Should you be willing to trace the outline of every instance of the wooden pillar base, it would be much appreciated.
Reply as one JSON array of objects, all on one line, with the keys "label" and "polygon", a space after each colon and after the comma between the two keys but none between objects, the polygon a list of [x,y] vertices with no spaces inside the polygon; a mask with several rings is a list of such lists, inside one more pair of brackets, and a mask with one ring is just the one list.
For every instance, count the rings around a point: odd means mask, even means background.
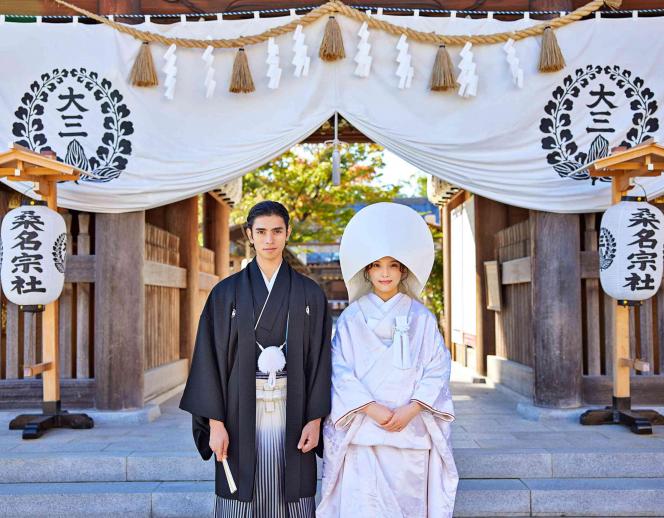
[{"label": "wooden pillar base", "polygon": [[580,424],[585,425],[621,424],[629,427],[632,432],[638,434],[652,434],[652,425],[664,425],[664,417],[655,410],[647,409],[631,410],[631,397],[613,397],[613,405],[604,409],[588,410],[580,416]]},{"label": "wooden pillar base", "polygon": [[61,410],[61,401],[43,401],[43,414],[23,414],[18,416],[11,421],[9,425],[10,430],[23,429],[22,439],[36,439],[42,436],[44,432],[52,428],[90,429],[94,427],[94,421],[87,414],[79,413],[70,413],[65,410]]}]

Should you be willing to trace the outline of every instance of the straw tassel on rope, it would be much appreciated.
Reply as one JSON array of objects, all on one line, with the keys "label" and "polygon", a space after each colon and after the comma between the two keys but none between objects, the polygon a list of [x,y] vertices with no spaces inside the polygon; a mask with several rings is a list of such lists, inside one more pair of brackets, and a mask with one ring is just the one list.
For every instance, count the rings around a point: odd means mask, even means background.
[{"label": "straw tassel on rope", "polygon": [[341,30],[338,22],[334,16],[330,16],[328,19],[319,51],[319,56],[321,60],[328,62],[336,61],[345,58],[345,52]]},{"label": "straw tassel on rope", "polygon": [[233,66],[232,74],[229,91],[233,93],[250,93],[255,91],[255,88],[245,50],[244,48],[239,48],[237,52]]},{"label": "straw tassel on rope", "polygon": [[564,57],[558,44],[557,39],[553,30],[551,27],[547,27],[543,32],[540,59],[538,68],[540,72],[554,72],[562,70],[566,65]]},{"label": "straw tassel on rope", "polygon": [[149,44],[146,40],[141,45],[130,74],[130,83],[135,86],[142,87],[156,87],[158,84],[158,78]]},{"label": "straw tassel on rope", "polygon": [[445,46],[446,45],[440,45],[437,52],[432,73],[430,87],[431,91],[444,91],[456,87],[456,79],[451,58]]}]

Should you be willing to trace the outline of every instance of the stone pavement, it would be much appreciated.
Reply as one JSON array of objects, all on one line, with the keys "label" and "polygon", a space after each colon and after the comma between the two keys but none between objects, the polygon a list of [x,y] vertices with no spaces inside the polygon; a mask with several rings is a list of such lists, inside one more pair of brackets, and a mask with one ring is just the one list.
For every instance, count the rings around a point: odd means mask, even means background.
[{"label": "stone pavement", "polygon": [[[583,409],[569,412],[566,418],[541,416],[538,422],[526,419],[521,415],[530,415],[527,402],[515,395],[488,385],[472,383],[467,371],[455,364],[452,376],[452,387],[457,417],[453,425],[453,447],[461,478],[454,516],[664,516],[664,427],[656,427],[652,436],[638,436],[621,426],[583,427],[576,419]],[[201,460],[193,445],[189,415],[177,409],[178,395],[161,404],[125,418],[116,415],[100,416],[92,430],[52,430],[36,441],[22,441],[20,431],[8,431],[8,422],[20,411],[0,412],[0,516],[210,516],[213,497],[213,465]],[[519,404],[527,411],[516,411]]]}]

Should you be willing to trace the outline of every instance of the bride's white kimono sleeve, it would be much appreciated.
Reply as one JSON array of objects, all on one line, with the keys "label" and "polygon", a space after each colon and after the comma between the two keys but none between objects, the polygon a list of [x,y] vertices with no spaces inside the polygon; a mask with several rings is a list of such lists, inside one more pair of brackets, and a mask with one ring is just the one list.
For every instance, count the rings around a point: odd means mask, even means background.
[{"label": "bride's white kimono sleeve", "polygon": [[433,337],[434,345],[430,350],[431,357],[424,358],[423,374],[416,385],[411,400],[418,402],[436,417],[449,422],[454,421],[454,413],[451,393],[449,387],[451,364],[451,356],[433,318],[429,318],[426,322],[425,334]]},{"label": "bride's white kimono sleeve", "polygon": [[330,415],[330,419],[334,426],[339,429],[348,427],[356,413],[375,400],[371,394],[363,384],[356,376],[353,367],[354,357],[352,348],[342,346],[350,343],[350,329],[342,313],[337,322],[336,331],[332,341],[332,403]]},{"label": "bride's white kimono sleeve", "polygon": [[431,454],[429,468],[429,479],[428,506],[430,516],[436,516],[434,510],[440,510],[439,516],[452,516],[458,481],[458,474],[453,457],[451,442],[451,423],[455,418],[449,383],[451,367],[451,355],[439,331],[433,315],[429,314],[425,328],[428,336],[432,337],[435,344],[431,352],[432,353],[424,367],[423,374],[416,386],[411,399],[418,402],[427,409],[420,414],[432,441],[433,447],[438,455]]}]

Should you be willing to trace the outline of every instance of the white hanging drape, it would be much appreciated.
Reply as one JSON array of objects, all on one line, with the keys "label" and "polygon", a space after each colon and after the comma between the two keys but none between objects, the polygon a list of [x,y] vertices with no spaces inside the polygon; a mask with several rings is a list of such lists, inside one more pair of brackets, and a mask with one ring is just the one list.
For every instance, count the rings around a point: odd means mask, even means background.
[{"label": "white hanging drape", "polygon": [[[632,145],[648,137],[661,137],[664,78],[661,69],[664,41],[656,37],[664,28],[662,18],[596,19],[573,24],[556,32],[568,65],[564,71],[548,74],[537,73],[540,38],[531,38],[514,44],[525,76],[523,90],[515,85],[501,45],[473,47],[479,82],[477,97],[463,98],[452,92],[429,92],[428,85],[437,47],[409,42],[415,74],[410,89],[398,89],[396,38],[376,30],[369,31],[373,64],[368,78],[353,75],[360,24],[340,16],[347,58],[337,63],[323,63],[316,57],[325,24],[324,18],[304,29],[311,65],[308,77],[293,76],[291,34],[276,38],[283,71],[279,89],[268,89],[266,43],[246,49],[257,91],[244,95],[227,93],[235,50],[214,51],[217,87],[213,97],[206,100],[204,50],[177,48],[174,100],[164,98],[163,72],[165,47],[151,45],[161,83],[155,90],[129,86],[127,79],[140,43],[104,25],[0,23],[0,60],[6,73],[0,85],[0,142],[21,142],[36,150],[50,146],[63,159],[95,173],[98,181],[59,184],[59,204],[64,207],[97,212],[119,212],[145,209],[177,201],[211,189],[256,168],[297,144],[337,111],[364,134],[422,170],[478,194],[516,206],[559,212],[598,211],[610,205],[609,183],[570,177],[570,172],[624,141]],[[258,33],[287,21],[288,17],[263,19],[211,21],[165,25],[146,23],[135,27],[174,36],[227,38]],[[385,16],[389,21],[426,31],[461,35],[516,30],[538,23],[530,20],[510,21]],[[664,193],[664,179],[643,179],[649,195]],[[449,48],[454,62],[459,63],[458,48]],[[30,186],[12,184],[25,192]]]}]

